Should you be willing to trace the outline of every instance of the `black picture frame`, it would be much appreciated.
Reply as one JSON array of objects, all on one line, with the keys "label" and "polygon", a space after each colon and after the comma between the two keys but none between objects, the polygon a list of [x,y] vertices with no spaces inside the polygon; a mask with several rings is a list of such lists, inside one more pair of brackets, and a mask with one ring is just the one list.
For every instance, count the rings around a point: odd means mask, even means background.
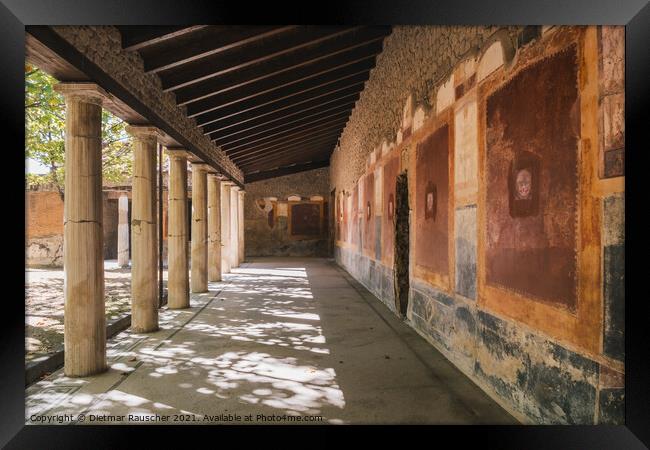
[{"label": "black picture frame", "polygon": [[[227,445],[221,431],[209,426],[194,427],[158,426],[153,428],[128,426],[110,427],[25,426],[24,303],[20,301],[24,272],[17,262],[25,258],[24,235],[24,217],[20,220],[20,208],[25,208],[24,199],[14,191],[24,182],[25,155],[19,150],[24,141],[24,85],[25,27],[31,25],[141,25],[302,23],[307,24],[442,24],[465,25],[553,24],[564,25],[605,24],[626,26],[626,143],[626,288],[627,293],[625,363],[626,410],[624,426],[504,426],[417,428],[431,445],[447,441],[456,446],[472,443],[482,448],[553,449],[640,449],[650,445],[650,385],[649,381],[650,337],[644,311],[648,240],[648,214],[640,204],[645,192],[643,169],[647,167],[648,143],[648,95],[650,75],[650,4],[645,0],[629,0],[622,3],[609,0],[545,0],[502,0],[498,2],[471,2],[467,0],[427,1],[378,1],[341,4],[330,1],[303,7],[268,2],[253,6],[247,2],[148,0],[133,1],[119,0],[0,0],[0,81],[2,104],[0,115],[5,135],[13,138],[11,144],[4,141],[5,217],[4,250],[3,322],[0,341],[1,362],[0,379],[0,445],[10,448],[123,448],[137,443],[134,433],[148,440],[147,448],[155,446],[157,441],[168,444],[180,438],[185,445]],[[332,428],[304,426],[291,428],[291,442],[309,445],[315,442],[314,431],[322,437],[334,436]],[[404,444],[417,446],[412,434],[416,429],[396,430],[390,427],[373,427],[368,431],[384,441],[388,434],[394,435]],[[257,433],[272,434],[284,427],[239,426],[232,429],[244,443]],[[335,431],[346,433],[356,427],[335,427]],[[280,446],[290,441],[277,441]]]}]

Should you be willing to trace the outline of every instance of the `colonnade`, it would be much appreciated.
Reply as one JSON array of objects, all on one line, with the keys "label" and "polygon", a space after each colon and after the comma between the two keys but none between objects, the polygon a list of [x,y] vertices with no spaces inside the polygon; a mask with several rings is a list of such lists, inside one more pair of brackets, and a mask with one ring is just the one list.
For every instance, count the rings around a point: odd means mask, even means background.
[{"label": "colonnade", "polygon": [[[64,320],[64,371],[67,376],[77,377],[93,375],[106,370],[106,316],[105,312],[102,214],[102,105],[108,94],[94,83],[60,83],[54,88],[63,95],[66,101],[64,232],[64,289],[65,293]],[[166,148],[169,157],[168,262],[168,309],[181,309],[191,307],[190,293],[209,292],[208,282],[221,281],[221,275],[240,265],[244,255],[243,205],[244,191],[230,181],[225,181],[206,163],[192,162],[192,209],[188,209],[188,162],[191,155],[186,149]],[[157,148],[162,133],[155,127],[134,125],[126,127],[133,140],[133,169],[131,227],[124,227],[128,213],[128,198],[119,199],[120,227],[118,233],[118,264],[122,267],[128,266],[128,232],[131,236],[131,327],[134,332],[145,333],[158,331],[159,287],[157,188],[156,174]]]}]

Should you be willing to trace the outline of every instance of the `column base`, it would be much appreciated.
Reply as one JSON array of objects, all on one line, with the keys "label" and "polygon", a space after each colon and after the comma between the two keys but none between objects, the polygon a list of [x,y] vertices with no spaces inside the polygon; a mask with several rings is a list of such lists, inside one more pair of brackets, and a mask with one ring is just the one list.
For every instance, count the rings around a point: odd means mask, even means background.
[{"label": "column base", "polygon": [[70,373],[64,368],[64,374],[66,377],[73,378],[80,378],[94,376],[99,375],[107,371],[108,369],[108,365],[105,365],[102,367],[92,371],[75,373]]},{"label": "column base", "polygon": [[156,332],[160,330],[159,326],[151,327],[153,328],[133,327],[134,326],[130,327],[130,330],[135,333],[149,333]]}]

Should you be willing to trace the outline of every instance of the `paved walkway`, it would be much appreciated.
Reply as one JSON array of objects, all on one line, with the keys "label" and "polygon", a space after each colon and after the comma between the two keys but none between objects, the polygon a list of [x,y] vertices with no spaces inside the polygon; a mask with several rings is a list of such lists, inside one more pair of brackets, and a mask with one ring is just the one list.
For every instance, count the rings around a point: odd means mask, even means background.
[{"label": "paved walkway", "polygon": [[96,377],[66,378],[60,370],[27,389],[26,423],[73,423],[96,424],[135,422],[158,423],[265,423],[269,424],[316,423],[390,424],[397,423],[464,424],[492,424],[515,423],[513,419],[432,347],[374,297],[329,260],[300,258],[256,258],[226,276],[222,283],[211,283],[209,293],[192,296],[192,307],[186,310],[161,309],[161,331],[147,335],[122,332],[108,342],[109,371]]}]

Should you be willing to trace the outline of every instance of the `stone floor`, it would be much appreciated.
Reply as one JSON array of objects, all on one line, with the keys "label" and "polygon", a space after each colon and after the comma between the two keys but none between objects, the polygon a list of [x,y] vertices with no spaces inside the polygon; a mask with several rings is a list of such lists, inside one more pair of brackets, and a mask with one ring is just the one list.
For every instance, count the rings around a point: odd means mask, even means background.
[{"label": "stone floor", "polygon": [[191,308],[184,310],[161,309],[161,331],[146,335],[123,331],[108,342],[109,370],[101,375],[84,378],[66,378],[60,370],[31,386],[26,391],[26,423],[82,423],[86,424],[127,423],[264,423],[268,424],[323,423],[386,424],[409,423],[451,424],[508,424],[517,422],[379,301],[329,260],[312,258],[260,258],[251,260],[224,277],[222,283],[210,283],[210,293],[192,295]]},{"label": "stone floor", "polygon": [[[26,268],[26,286],[25,309],[26,331],[25,356],[26,362],[36,361],[44,359],[63,348],[64,280],[63,268]],[[118,319],[130,313],[131,303],[131,273],[130,268],[120,268],[115,260],[106,260],[104,264],[105,268],[105,305],[107,321]],[[166,280],[166,269],[162,278]]]}]

